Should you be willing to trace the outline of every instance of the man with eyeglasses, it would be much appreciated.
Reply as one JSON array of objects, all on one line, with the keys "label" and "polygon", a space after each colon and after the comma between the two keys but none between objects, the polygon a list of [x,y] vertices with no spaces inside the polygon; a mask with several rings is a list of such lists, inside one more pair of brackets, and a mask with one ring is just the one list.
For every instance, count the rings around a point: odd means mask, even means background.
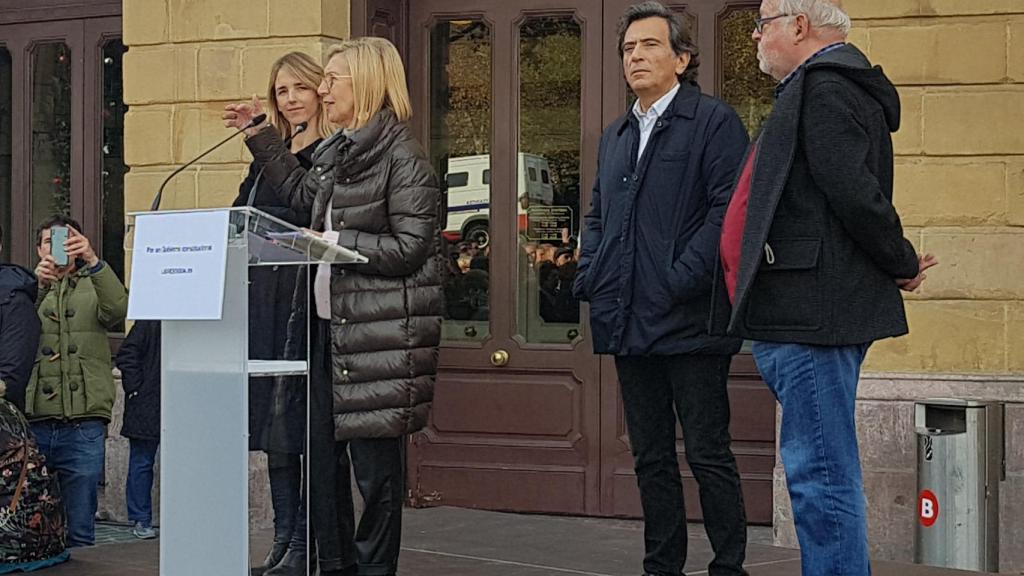
[{"label": "man with eyeglasses", "polygon": [[899,128],[900,102],[894,86],[855,46],[845,43],[852,22],[834,0],[763,0],[753,34],[761,70],[779,81],[774,109],[744,161],[722,229],[720,260],[724,274],[718,278],[711,329],[754,340],[753,353],[763,377],[782,406],[780,445],[801,551],[804,576],[864,576],[870,574],[866,511],[855,424],[856,393],[861,365],[872,341],[906,334],[908,330],[900,289],[913,292],[924,279],[924,270],[937,263],[931,255],[919,256],[904,234],[892,202],[893,151],[890,133]]}]

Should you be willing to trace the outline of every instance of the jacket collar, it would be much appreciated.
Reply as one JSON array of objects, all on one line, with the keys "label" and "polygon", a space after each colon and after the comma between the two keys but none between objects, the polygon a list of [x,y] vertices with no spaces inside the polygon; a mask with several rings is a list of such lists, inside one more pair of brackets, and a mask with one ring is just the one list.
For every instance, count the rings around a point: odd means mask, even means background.
[{"label": "jacket collar", "polygon": [[[696,117],[701,94],[699,86],[690,82],[685,82],[680,85],[675,97],[660,118],[668,120],[675,116],[691,119]],[[617,122],[616,134],[620,136],[627,126],[633,124],[638,125],[638,121],[633,113],[633,108],[631,105],[629,109]]]}]

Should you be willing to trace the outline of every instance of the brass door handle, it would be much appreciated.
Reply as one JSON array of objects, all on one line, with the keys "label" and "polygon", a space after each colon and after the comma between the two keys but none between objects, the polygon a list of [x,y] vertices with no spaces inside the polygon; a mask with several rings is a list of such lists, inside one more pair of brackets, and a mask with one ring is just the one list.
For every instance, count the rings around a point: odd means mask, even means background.
[{"label": "brass door handle", "polygon": [[508,352],[504,350],[497,350],[491,354],[490,361],[493,366],[498,367],[502,367],[508,364],[510,357]]}]

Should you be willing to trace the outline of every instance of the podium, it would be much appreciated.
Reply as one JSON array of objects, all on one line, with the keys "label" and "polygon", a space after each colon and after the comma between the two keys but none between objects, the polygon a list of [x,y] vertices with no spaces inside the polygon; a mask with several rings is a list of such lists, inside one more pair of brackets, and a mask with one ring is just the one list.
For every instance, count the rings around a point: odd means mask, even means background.
[{"label": "podium", "polygon": [[[358,264],[367,260],[356,252],[337,246],[249,206],[229,209],[129,213],[125,240],[132,252],[132,280],[128,319],[162,320],[161,369],[160,576],[248,576],[250,564],[249,497],[248,389],[250,376],[304,375],[308,387],[308,369],[306,360],[249,360],[249,268],[257,266],[298,266],[321,263]],[[304,272],[311,281],[309,265]]]}]

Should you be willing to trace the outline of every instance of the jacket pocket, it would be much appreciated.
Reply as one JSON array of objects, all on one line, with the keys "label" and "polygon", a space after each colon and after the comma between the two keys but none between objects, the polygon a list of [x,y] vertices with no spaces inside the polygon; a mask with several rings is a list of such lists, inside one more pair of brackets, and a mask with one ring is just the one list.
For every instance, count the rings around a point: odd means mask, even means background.
[{"label": "jacket pocket", "polygon": [[802,330],[811,331],[820,329],[822,304],[820,278],[820,262],[821,240],[816,238],[777,239],[765,244],[760,268],[750,290],[750,298],[745,317],[747,327],[756,330]]}]

